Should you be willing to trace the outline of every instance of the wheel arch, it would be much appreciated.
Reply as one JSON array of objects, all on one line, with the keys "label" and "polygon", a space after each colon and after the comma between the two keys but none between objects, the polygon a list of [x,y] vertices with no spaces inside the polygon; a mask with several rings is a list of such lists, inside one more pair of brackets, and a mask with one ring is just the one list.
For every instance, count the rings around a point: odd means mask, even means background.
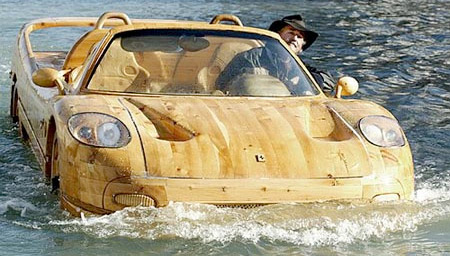
[{"label": "wheel arch", "polygon": [[47,132],[47,138],[45,150],[46,160],[44,174],[46,178],[53,178],[53,176],[58,176],[56,175],[51,173],[52,171],[52,153],[54,144],[54,140],[55,140],[57,135],[56,132],[56,125],[54,117],[52,116],[49,120]]},{"label": "wheel arch", "polygon": [[18,121],[18,113],[17,115],[18,107],[18,94],[16,86],[17,81],[17,77],[15,73],[11,72],[10,75],[10,76],[12,83],[11,87],[10,104],[10,115],[12,118],[14,123]]}]

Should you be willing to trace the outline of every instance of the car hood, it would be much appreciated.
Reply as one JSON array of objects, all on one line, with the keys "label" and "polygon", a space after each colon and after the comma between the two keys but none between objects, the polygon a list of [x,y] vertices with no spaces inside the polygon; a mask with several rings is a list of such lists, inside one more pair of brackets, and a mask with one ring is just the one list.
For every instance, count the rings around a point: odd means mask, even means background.
[{"label": "car hood", "polygon": [[[326,99],[279,99],[207,97],[163,97],[159,98],[129,97],[122,100],[130,113],[135,124],[142,143],[146,161],[146,173],[151,176],[190,178],[319,178],[346,177],[359,177],[370,174],[370,161],[365,142],[352,126],[339,112],[339,105]],[[346,116],[351,116],[347,110]]]}]

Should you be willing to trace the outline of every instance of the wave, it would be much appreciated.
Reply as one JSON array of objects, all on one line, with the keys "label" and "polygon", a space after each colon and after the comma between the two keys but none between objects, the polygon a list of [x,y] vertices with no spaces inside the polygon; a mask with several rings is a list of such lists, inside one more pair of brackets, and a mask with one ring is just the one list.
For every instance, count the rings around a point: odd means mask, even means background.
[{"label": "wave", "polygon": [[349,244],[376,239],[382,240],[391,235],[415,232],[422,225],[433,222],[450,215],[450,190],[444,191],[446,195],[444,199],[438,196],[443,191],[431,191],[425,189],[417,191],[417,200],[412,201],[381,203],[351,202],[329,202],[302,204],[286,204],[272,205],[251,209],[242,209],[220,208],[210,205],[179,203],[172,203],[166,208],[147,208],[141,207],[129,208],[104,216],[50,221],[50,225],[58,228],[65,233],[81,232],[101,238],[122,237],[151,239],[172,238],[194,239],[204,243],[218,242],[223,243],[238,241],[257,243],[264,239],[274,243],[283,242],[297,245],[322,246],[345,244]]},{"label": "wave", "polygon": [[38,207],[37,207],[33,204],[25,200],[17,198],[5,199],[7,198],[0,198],[0,215],[2,215],[6,213],[11,210],[13,211],[20,212],[20,217],[25,217],[27,212],[38,212],[40,211]]},{"label": "wave", "polygon": [[[40,174],[27,165],[2,163],[6,176],[15,177],[13,184],[5,185],[6,191],[16,191],[0,198],[0,216],[15,215],[13,224],[32,229],[57,230],[66,234],[80,233],[99,238],[107,238],[120,237],[152,240],[169,238],[193,240],[204,244],[238,242],[252,243],[256,244],[267,241],[274,244],[284,243],[307,246],[333,246],[349,244],[356,244],[373,241],[384,241],[396,235],[399,239],[406,235],[411,235],[428,225],[450,218],[450,178],[441,171],[439,177],[427,175],[431,172],[436,173],[432,165],[418,165],[417,183],[414,199],[409,201],[371,203],[363,201],[339,201],[293,204],[276,204],[251,209],[229,208],[219,208],[212,205],[188,203],[171,203],[165,208],[151,208],[143,207],[127,208],[106,216],[83,216],[79,218],[70,217],[68,213],[59,210],[56,196],[42,196],[49,188],[39,178]],[[13,176],[19,171],[29,175]]]}]

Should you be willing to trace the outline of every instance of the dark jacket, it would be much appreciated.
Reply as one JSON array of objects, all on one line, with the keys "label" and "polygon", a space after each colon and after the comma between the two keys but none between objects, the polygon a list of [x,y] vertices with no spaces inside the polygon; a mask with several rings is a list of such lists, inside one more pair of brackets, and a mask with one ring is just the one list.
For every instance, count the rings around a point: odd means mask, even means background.
[{"label": "dark jacket", "polygon": [[322,71],[318,70],[314,67],[308,66],[307,64],[306,68],[307,66],[308,71],[312,74],[316,81],[317,82],[324,93],[329,96],[333,93],[336,82],[332,76],[327,72]]}]

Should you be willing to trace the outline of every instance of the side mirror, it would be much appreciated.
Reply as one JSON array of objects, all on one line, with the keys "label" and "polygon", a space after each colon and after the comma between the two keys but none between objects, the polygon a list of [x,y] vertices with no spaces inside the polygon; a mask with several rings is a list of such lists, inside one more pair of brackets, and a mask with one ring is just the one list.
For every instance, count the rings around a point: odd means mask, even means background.
[{"label": "side mirror", "polygon": [[50,68],[43,68],[36,70],[32,75],[32,82],[41,87],[51,87],[58,86],[60,93],[65,93],[66,89],[66,85],[67,83],[65,82],[64,75],[68,72],[70,72],[68,70],[64,70],[60,71]]},{"label": "side mirror", "polygon": [[358,81],[355,78],[347,76],[346,76],[339,78],[335,88],[336,93],[335,97],[337,98],[341,98],[343,96],[349,96],[354,94],[358,91],[359,85]]}]

